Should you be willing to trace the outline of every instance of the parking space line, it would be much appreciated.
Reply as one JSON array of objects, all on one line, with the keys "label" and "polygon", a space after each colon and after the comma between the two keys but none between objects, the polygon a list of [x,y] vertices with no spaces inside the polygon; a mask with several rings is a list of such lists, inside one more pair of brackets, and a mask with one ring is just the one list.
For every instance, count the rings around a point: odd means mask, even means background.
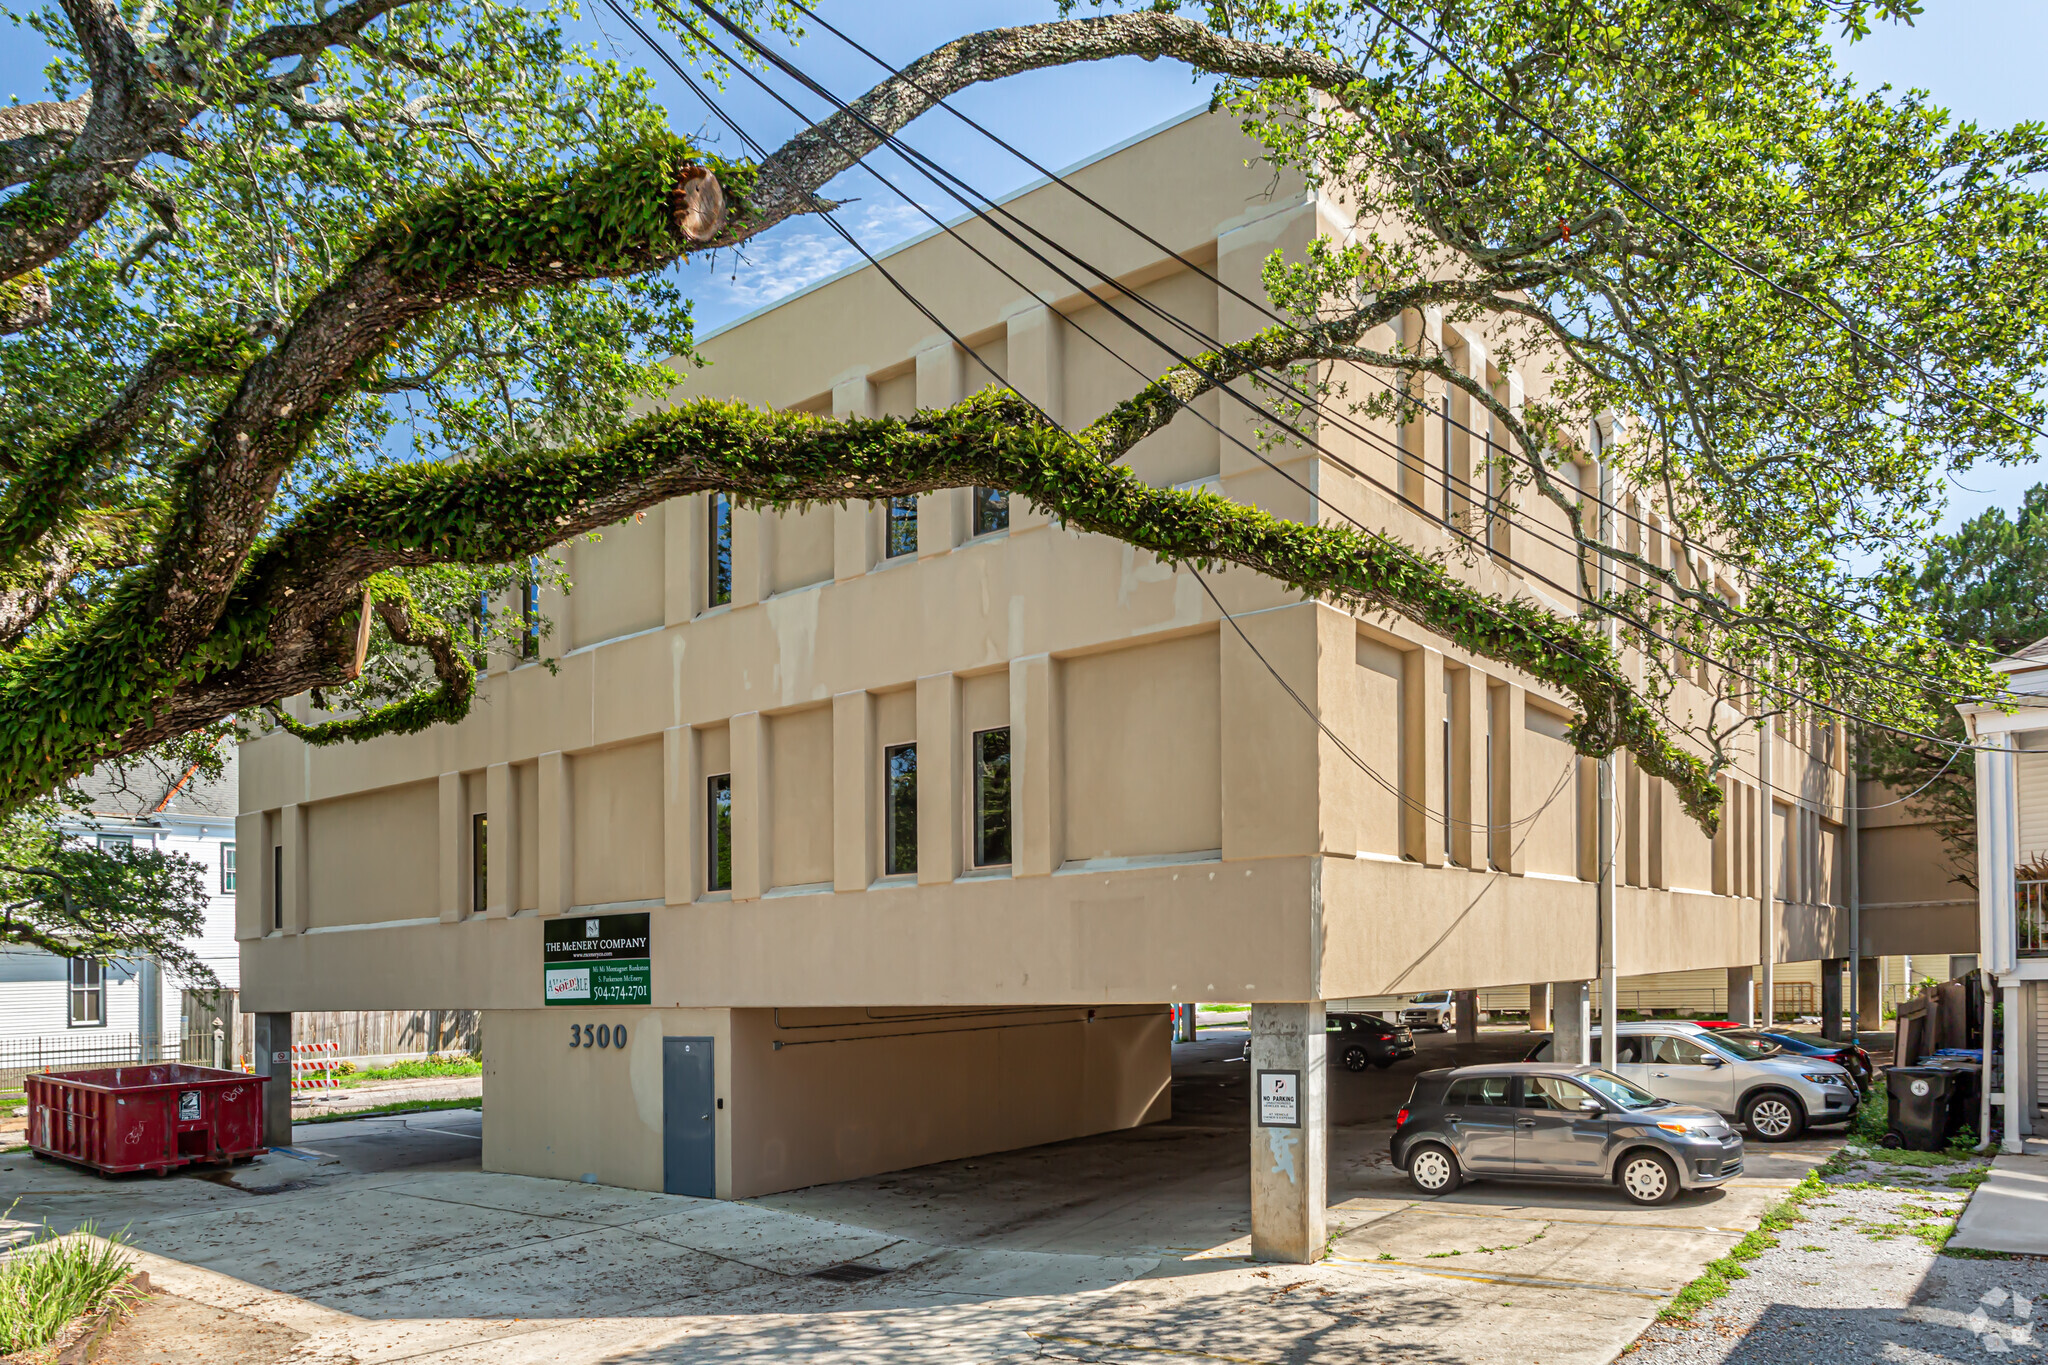
[{"label": "parking space line", "polygon": [[1650,1290],[1636,1287],[1549,1277],[1446,1270],[1402,1261],[1386,1261],[1347,1257],[1333,1253],[1326,1258],[1329,1262],[1382,1271],[1404,1270],[1440,1278],[1528,1287],[1590,1291],[1662,1301],[1675,1293],[1675,1289]]}]

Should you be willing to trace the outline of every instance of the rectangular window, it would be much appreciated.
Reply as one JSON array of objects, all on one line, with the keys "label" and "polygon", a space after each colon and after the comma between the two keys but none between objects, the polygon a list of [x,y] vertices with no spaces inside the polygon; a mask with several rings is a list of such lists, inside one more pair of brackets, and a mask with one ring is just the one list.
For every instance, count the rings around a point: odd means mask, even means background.
[{"label": "rectangular window", "polygon": [[282,846],[273,846],[270,892],[272,915],[272,929],[281,931],[284,927],[283,890],[283,875]]},{"label": "rectangular window", "polygon": [[1004,490],[977,487],[972,490],[973,507],[972,522],[972,535],[978,536],[1009,529],[1009,496]]},{"label": "rectangular window", "polygon": [[731,849],[732,811],[731,779],[729,774],[709,776],[707,786],[707,891],[729,891],[732,886],[732,853]]},{"label": "rectangular window", "polygon": [[487,826],[488,818],[486,813],[474,813],[472,817],[472,914],[484,914],[488,901],[488,863],[487,858],[488,836]]},{"label": "rectangular window", "polygon": [[891,558],[913,555],[917,553],[917,498],[912,496],[890,498],[886,507],[887,524],[885,556]]},{"label": "rectangular window", "polygon": [[973,733],[975,792],[973,843],[975,866],[1001,866],[1011,863],[1010,730],[1008,726]]},{"label": "rectangular window", "polygon": [[707,605],[712,607],[729,604],[732,600],[733,587],[732,534],[732,509],[729,495],[722,493],[713,493],[708,496],[708,592]]},{"label": "rectangular window", "polygon": [[530,561],[527,575],[521,588],[521,605],[522,627],[520,652],[523,659],[536,659],[539,654],[540,632],[539,589],[537,578],[537,565]]},{"label": "rectangular window", "polygon": [[885,748],[885,875],[911,874],[917,871],[917,748],[914,743]]},{"label": "rectangular window", "polygon": [[226,843],[221,848],[220,890],[224,893],[232,893],[236,890],[235,847],[234,843]]},{"label": "rectangular window", "polygon": [[102,962],[95,959],[74,958],[69,960],[69,999],[68,1022],[71,1027],[93,1027],[106,1025]]},{"label": "rectangular window", "polygon": [[101,849],[132,849],[135,839],[133,835],[109,834],[99,834],[97,838],[97,846]]}]

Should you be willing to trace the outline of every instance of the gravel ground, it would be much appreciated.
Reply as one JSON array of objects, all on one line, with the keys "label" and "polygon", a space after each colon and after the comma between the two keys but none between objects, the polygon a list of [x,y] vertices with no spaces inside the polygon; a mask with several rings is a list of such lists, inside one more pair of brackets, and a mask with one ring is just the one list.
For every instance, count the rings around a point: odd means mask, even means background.
[{"label": "gravel ground", "polygon": [[1960,1256],[1939,1251],[1969,1195],[1968,1187],[1949,1183],[1987,1165],[1982,1160],[1929,1169],[1858,1160],[1859,1149],[1850,1148],[1822,1169],[1828,1192],[1801,1204],[1801,1221],[1777,1234],[1778,1245],[1745,1264],[1749,1274],[1687,1324],[1656,1323],[1622,1357],[1630,1365],[1781,1365],[1788,1362],[1898,1362],[1902,1365],[1979,1361],[1994,1355],[2017,1361],[2048,1361],[2048,1258]]}]

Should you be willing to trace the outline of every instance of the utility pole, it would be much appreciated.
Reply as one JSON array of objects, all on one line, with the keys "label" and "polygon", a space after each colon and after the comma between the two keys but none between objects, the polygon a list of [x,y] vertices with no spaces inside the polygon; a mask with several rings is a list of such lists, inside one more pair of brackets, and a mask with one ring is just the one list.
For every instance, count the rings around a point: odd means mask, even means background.
[{"label": "utility pole", "polygon": [[[1615,759],[1611,750],[1598,760],[1597,822],[1596,837],[1598,882],[1597,899],[1601,1017],[1600,1066],[1612,1072],[1618,1062],[1617,877],[1616,845],[1618,828]],[[1598,538],[1603,548],[1614,543],[1616,490],[1612,466],[1597,423],[1592,434],[1598,458],[1598,485],[1601,504],[1598,517]],[[1603,603],[1613,594],[1614,574],[1611,558],[1601,554],[1598,569],[1598,590]],[[1603,619],[1603,634],[1618,664],[1618,621],[1610,611]]]}]

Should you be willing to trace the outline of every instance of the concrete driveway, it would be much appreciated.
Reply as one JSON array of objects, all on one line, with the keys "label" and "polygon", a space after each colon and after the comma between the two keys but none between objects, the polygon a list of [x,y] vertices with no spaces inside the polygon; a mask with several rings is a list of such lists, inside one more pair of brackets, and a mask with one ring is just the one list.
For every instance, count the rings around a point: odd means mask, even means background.
[{"label": "concrete driveway", "polygon": [[[22,1196],[13,1218],[126,1228],[166,1298],[146,1309],[117,1340],[114,1362],[298,1363],[811,1361],[1214,1360],[1611,1361],[1671,1294],[1730,1245],[1834,1143],[1755,1149],[1742,1182],[1653,1211],[1635,1211],[1610,1191],[1475,1182],[1447,1199],[1418,1200],[1385,1159],[1386,1136],[1415,1071],[1453,1060],[1450,1039],[1425,1038],[1422,1057],[1389,1071],[1333,1076],[1331,1255],[1312,1268],[1246,1262],[1246,1078],[1235,1033],[1176,1048],[1174,1119],[1143,1129],[731,1204],[481,1173],[479,1113],[457,1110],[309,1127],[299,1137],[336,1160],[325,1166],[273,1155],[224,1179],[103,1180],[17,1155],[0,1164],[0,1201]],[[1483,1037],[1481,1055],[1517,1054],[1518,1035]]]}]

